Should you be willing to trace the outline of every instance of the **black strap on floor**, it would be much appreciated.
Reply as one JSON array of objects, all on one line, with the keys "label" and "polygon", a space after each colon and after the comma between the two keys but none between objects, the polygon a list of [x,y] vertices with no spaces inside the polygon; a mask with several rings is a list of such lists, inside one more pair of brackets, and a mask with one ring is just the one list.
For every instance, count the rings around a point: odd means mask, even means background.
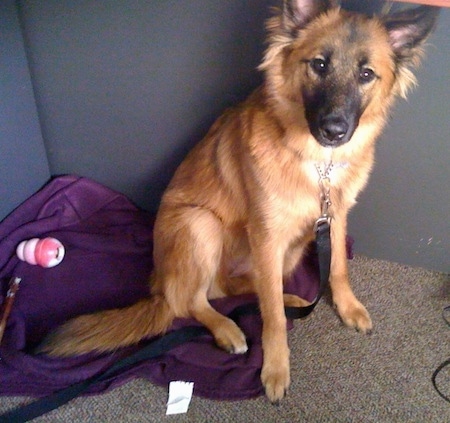
[{"label": "black strap on floor", "polygon": [[[0,415],[0,423],[24,423],[60,407],[87,390],[91,386],[106,380],[115,374],[124,369],[145,360],[157,357],[174,348],[199,336],[209,334],[208,330],[201,326],[188,326],[169,333],[152,341],[131,355],[120,360],[115,363],[105,371],[84,381],[77,383],[48,396]],[[314,301],[306,307],[286,307],[285,311],[288,318],[295,319],[304,318],[310,314],[321,298],[328,284],[331,260],[330,225],[326,222],[317,227],[316,242],[319,264],[320,281],[318,293]],[[256,302],[239,306],[232,311],[228,316],[236,321],[240,316],[260,313]]]},{"label": "black strap on floor", "polygon": [[[442,398],[448,402],[450,402],[450,396],[446,395],[442,391],[438,386],[437,380],[438,376],[442,370],[448,366],[450,366],[450,359],[447,359],[447,360],[440,364],[433,373],[432,376],[432,382],[433,386],[437,392]],[[449,319],[450,311],[450,306],[446,306],[443,311],[442,314],[443,318],[447,324],[448,325],[450,326],[450,317]]]},{"label": "black strap on floor", "polygon": [[55,409],[68,402],[85,391],[91,386],[95,384],[106,380],[119,371],[146,359],[154,358],[166,352],[175,347],[191,340],[197,337],[208,333],[206,328],[198,326],[189,326],[169,333],[153,341],[129,356],[122,359],[114,364],[105,371],[86,380],[70,386],[46,397],[37,400],[27,405],[15,409],[0,416],[0,423],[20,423],[28,421]]}]

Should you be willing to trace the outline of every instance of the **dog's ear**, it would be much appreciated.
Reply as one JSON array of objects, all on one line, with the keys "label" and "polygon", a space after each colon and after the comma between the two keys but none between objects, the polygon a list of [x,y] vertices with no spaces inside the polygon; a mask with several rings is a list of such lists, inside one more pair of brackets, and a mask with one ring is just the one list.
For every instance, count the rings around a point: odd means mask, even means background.
[{"label": "dog's ear", "polygon": [[418,7],[397,12],[384,18],[384,24],[388,31],[393,50],[399,60],[411,62],[415,61],[415,56],[420,53],[420,49],[426,39],[433,30],[436,24],[440,9],[439,7],[427,6]]},{"label": "dog's ear", "polygon": [[267,21],[266,27],[268,31],[268,42],[269,46],[265,53],[264,59],[258,69],[263,70],[268,69],[271,63],[278,57],[280,52],[288,46],[297,38],[299,30],[303,28],[312,20],[328,9],[339,6],[339,0],[283,0],[283,7],[281,11],[277,8],[273,9],[277,12],[272,18]]},{"label": "dog's ear", "polygon": [[329,9],[338,5],[338,0],[284,0],[283,5],[282,23],[285,30],[289,32],[292,32],[301,28],[321,13]]},{"label": "dog's ear", "polygon": [[429,6],[421,6],[415,8],[403,10],[387,16],[383,18],[384,24],[388,32],[392,48],[395,55],[397,64],[396,73],[397,75],[395,92],[401,97],[406,98],[409,88],[417,83],[416,78],[411,70],[419,64],[423,51],[423,44],[435,27],[440,9],[441,8]]}]

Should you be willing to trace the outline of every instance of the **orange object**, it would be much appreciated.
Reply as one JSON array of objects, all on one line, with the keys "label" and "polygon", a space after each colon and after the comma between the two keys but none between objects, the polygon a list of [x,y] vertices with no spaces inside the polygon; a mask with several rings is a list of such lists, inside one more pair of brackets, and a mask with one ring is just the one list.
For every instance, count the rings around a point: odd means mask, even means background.
[{"label": "orange object", "polygon": [[6,298],[2,308],[2,317],[0,323],[0,344],[3,337],[7,322],[7,320],[11,312],[13,303],[21,281],[21,279],[17,277],[14,277],[10,280],[9,289],[6,296]]},{"label": "orange object", "polygon": [[450,0],[397,0],[395,1],[411,3],[416,3],[426,5],[436,6],[445,7],[450,7]]}]

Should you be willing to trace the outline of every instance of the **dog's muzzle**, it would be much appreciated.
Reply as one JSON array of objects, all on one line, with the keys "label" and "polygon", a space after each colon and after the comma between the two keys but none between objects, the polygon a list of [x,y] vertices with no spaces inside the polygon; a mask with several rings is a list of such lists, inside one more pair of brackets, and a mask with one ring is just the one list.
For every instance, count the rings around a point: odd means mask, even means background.
[{"label": "dog's muzzle", "polygon": [[338,92],[333,95],[333,90],[331,89],[314,92],[303,91],[303,98],[305,109],[305,116],[311,133],[320,145],[327,147],[338,147],[350,141],[359,123],[359,119],[362,112],[361,101],[359,95],[350,88],[343,90],[344,94]]},{"label": "dog's muzzle", "polygon": [[321,145],[325,147],[338,147],[344,144],[350,140],[357,126],[359,121],[356,117],[332,114],[316,119],[315,124],[310,124],[310,129],[312,134]]}]

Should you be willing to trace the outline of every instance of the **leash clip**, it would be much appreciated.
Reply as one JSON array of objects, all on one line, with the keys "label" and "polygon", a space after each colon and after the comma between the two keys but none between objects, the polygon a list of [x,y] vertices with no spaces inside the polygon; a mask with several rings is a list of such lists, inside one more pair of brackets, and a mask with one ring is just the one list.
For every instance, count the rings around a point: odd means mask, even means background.
[{"label": "leash clip", "polygon": [[329,208],[332,204],[330,198],[330,175],[332,170],[334,166],[332,162],[329,163],[323,171],[320,166],[316,163],[316,168],[319,175],[319,184],[321,191],[321,214],[319,218],[315,221],[314,226],[314,232],[317,233],[320,226],[327,223],[330,227],[332,217],[329,213]]},{"label": "leash clip", "polygon": [[322,213],[320,217],[315,221],[314,228],[314,232],[317,233],[320,227],[324,224],[328,224],[330,227],[331,223],[332,216],[328,214],[328,209],[331,204],[330,200],[326,198],[322,201]]}]

